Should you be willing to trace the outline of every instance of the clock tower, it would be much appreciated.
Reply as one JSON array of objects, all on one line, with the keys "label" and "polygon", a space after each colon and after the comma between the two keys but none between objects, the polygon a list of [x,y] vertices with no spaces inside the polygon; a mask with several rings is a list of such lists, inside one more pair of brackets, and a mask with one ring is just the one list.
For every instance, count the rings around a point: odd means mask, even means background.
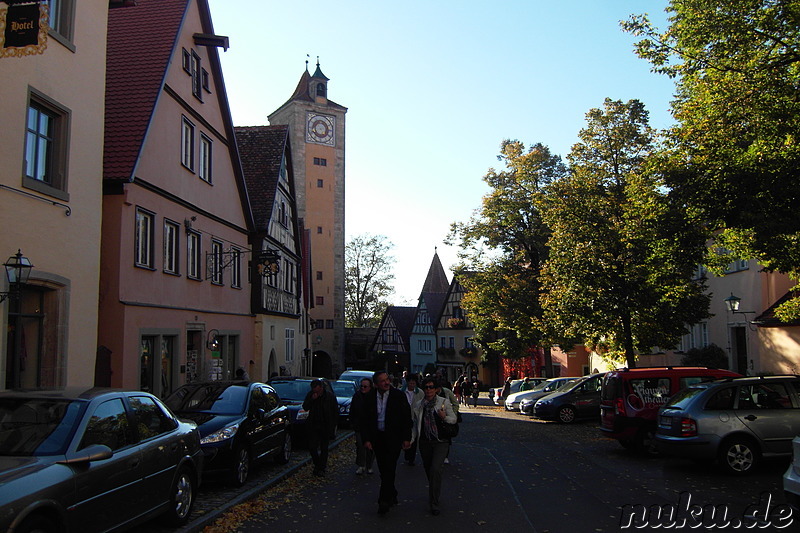
[{"label": "clock tower", "polygon": [[310,280],[312,287],[310,302],[311,329],[308,333],[308,345],[311,350],[311,369],[314,376],[329,377],[338,376],[344,369],[344,282],[345,162],[345,116],[348,109],[328,99],[328,78],[323,74],[317,61],[315,73],[309,74],[308,63],[292,96],[268,117],[271,125],[289,125],[296,191],[298,215],[310,234]]}]

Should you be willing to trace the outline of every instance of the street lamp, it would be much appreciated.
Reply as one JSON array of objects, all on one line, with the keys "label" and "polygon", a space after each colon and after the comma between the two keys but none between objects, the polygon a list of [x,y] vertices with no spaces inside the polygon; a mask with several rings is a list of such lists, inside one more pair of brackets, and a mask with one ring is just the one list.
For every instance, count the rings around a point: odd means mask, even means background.
[{"label": "street lamp", "polygon": [[750,329],[756,331],[751,324],[755,324],[752,322],[747,320],[746,314],[757,314],[753,311],[740,311],[740,306],[741,298],[737,297],[731,293],[731,295],[723,300],[725,304],[727,311],[733,314],[745,314],[745,321]]},{"label": "street lamp", "polygon": [[15,300],[19,298],[21,292],[22,286],[28,282],[33,265],[27,257],[23,256],[19,248],[17,253],[9,258],[4,265],[9,286],[9,291],[5,292],[0,292],[0,302],[9,299]]}]

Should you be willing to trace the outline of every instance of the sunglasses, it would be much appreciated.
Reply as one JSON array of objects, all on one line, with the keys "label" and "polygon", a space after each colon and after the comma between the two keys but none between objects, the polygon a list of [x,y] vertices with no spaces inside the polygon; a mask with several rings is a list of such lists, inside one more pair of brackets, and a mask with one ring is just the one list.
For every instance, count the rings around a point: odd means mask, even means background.
[{"label": "sunglasses", "polygon": [[362,389],[366,389],[370,388],[370,385],[362,385],[361,387]]},{"label": "sunglasses", "polygon": [[434,389],[438,388],[434,385],[427,385],[423,387],[426,389]]}]

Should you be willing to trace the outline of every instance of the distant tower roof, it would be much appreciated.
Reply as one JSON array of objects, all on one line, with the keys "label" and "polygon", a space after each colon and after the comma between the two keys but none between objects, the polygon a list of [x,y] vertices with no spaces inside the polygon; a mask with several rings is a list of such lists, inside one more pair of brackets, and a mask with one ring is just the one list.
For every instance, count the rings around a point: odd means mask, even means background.
[{"label": "distant tower roof", "polygon": [[435,250],[434,256],[427,275],[424,285],[422,289],[422,293],[447,293],[449,286],[449,282],[440,260],[436,251]]},{"label": "distant tower roof", "polygon": [[313,75],[312,74],[312,78],[318,78],[326,80],[324,81],[329,81],[329,77],[328,79],[322,72],[320,68],[319,59],[319,57],[317,57],[316,69]]}]

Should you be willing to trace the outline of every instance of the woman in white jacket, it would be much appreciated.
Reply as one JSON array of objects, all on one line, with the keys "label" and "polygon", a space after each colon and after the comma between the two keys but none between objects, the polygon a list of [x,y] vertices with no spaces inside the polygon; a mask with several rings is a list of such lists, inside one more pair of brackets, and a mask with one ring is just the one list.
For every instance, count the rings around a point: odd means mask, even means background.
[{"label": "woman in white jacket", "polygon": [[431,513],[436,516],[440,513],[439,500],[441,490],[442,472],[444,461],[448,454],[450,443],[450,439],[440,437],[441,422],[452,424],[456,423],[457,419],[451,402],[438,395],[441,389],[436,377],[425,377],[420,384],[424,393],[424,397],[414,410],[414,424],[413,438],[418,444],[419,451],[422,459],[429,485],[429,501]]}]

